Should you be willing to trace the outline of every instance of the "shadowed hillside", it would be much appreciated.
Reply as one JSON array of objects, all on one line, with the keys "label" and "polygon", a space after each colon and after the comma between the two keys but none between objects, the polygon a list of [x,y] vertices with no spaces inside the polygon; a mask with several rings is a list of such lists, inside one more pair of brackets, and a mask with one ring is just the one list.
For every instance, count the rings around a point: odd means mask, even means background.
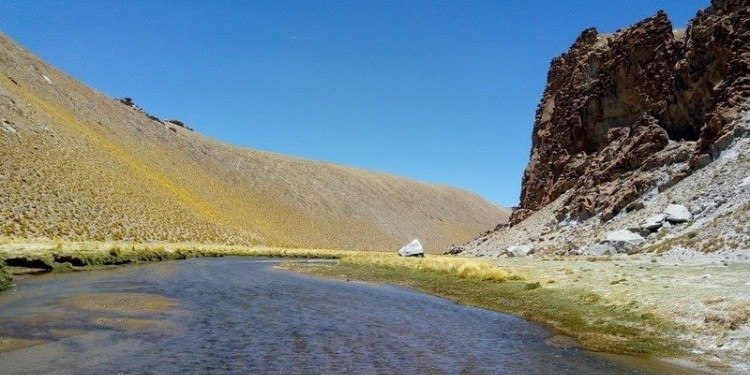
[{"label": "shadowed hillside", "polygon": [[347,167],[230,146],[191,131],[180,123],[159,120],[134,106],[102,95],[44,63],[5,36],[0,34],[0,236],[19,238],[43,238],[74,240],[191,242],[372,249],[393,249],[414,238],[422,240],[428,251],[442,251],[448,244],[469,241],[476,234],[507,220],[508,211],[466,191]]}]

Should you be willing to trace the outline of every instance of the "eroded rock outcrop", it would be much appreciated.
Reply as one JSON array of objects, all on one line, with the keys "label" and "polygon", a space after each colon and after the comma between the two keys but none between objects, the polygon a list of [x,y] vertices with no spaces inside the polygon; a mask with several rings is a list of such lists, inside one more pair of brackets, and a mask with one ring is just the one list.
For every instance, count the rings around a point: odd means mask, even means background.
[{"label": "eroded rock outcrop", "polygon": [[[552,61],[547,86],[537,111],[532,138],[531,160],[524,173],[520,208],[514,212],[510,222],[515,224],[572,189],[557,217],[584,220],[597,214],[606,221],[627,207],[645,192],[654,188],[666,189],[695,170],[708,164],[742,131],[729,127],[750,96],[750,0],[714,0],[709,8],[699,12],[684,32],[674,30],[666,14],[660,11],[654,16],[615,34],[600,34],[594,29],[586,29],[567,52]],[[661,166],[685,162],[685,167],[666,182],[660,182],[652,171]]]}]

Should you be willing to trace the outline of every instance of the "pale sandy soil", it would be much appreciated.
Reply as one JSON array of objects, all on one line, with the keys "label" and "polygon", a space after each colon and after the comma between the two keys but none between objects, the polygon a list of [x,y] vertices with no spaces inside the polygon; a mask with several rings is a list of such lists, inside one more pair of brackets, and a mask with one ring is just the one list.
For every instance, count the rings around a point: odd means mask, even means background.
[{"label": "pale sandy soil", "polygon": [[742,262],[731,263],[711,262],[697,256],[690,261],[674,255],[656,256],[643,255],[599,258],[570,257],[528,258],[503,258],[495,260],[504,268],[511,268],[526,276],[529,281],[539,280],[544,288],[565,290],[580,288],[598,294],[604,303],[614,308],[635,308],[684,325],[684,330],[680,336],[692,350],[692,361],[731,373],[747,373],[750,369],[750,263]]}]

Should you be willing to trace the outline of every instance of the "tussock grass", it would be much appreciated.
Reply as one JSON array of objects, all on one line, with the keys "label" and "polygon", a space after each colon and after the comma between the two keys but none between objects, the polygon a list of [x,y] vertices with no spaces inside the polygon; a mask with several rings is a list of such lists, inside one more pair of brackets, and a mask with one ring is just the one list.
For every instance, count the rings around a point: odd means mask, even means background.
[{"label": "tussock grass", "polygon": [[531,283],[526,283],[524,286],[524,290],[534,290],[542,287],[540,282],[533,282]]},{"label": "tussock grass", "polygon": [[750,321],[750,302],[737,302],[720,298],[718,299],[708,300],[704,302],[706,306],[710,307],[711,311],[707,314],[704,320],[705,323],[711,325],[711,324],[731,330],[736,330]]},{"label": "tussock grass", "polygon": [[433,255],[429,255],[423,258],[401,257],[397,254],[391,253],[374,252],[372,253],[357,253],[345,256],[341,259],[341,263],[356,266],[369,266],[391,268],[400,268],[425,272],[440,272],[461,278],[490,281],[522,280],[523,276],[513,271],[509,271],[489,262],[473,259]]}]

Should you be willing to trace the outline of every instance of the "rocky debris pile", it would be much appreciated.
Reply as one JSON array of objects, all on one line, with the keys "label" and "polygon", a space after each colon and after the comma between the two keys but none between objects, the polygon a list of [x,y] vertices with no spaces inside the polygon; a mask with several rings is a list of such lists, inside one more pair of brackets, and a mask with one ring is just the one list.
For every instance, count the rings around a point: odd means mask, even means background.
[{"label": "rocky debris pile", "polygon": [[13,127],[11,122],[5,119],[0,119],[0,131],[8,135],[15,135],[17,132],[16,128]]},{"label": "rocky debris pile", "polygon": [[163,122],[175,125],[179,127],[181,127],[187,130],[193,131],[193,129],[185,124],[181,121],[176,119],[164,119]]},{"label": "rocky debris pile", "polygon": [[157,117],[150,114],[140,107],[135,104],[131,97],[124,97],[126,98],[117,99],[119,102],[140,112],[150,119],[157,122],[161,123],[163,126],[164,122],[161,119]]},{"label": "rocky debris pile", "polygon": [[443,253],[443,255],[457,255],[463,253],[467,249],[463,246],[453,244],[449,247]]},{"label": "rocky debris pile", "polygon": [[517,245],[511,246],[506,249],[506,255],[509,257],[525,257],[534,254],[534,248],[533,244],[525,244],[523,245]]},{"label": "rocky debris pile", "polygon": [[175,119],[160,119],[159,117],[152,115],[139,106],[135,104],[132,98],[128,97],[117,99],[122,104],[132,108],[143,114],[150,119],[168,127],[172,131],[176,132],[175,128],[168,126],[169,125],[174,125],[183,128],[187,130],[193,131],[193,129],[186,125],[182,121]]},{"label": "rocky debris pile", "polygon": [[[493,230],[489,230],[480,234],[471,241],[473,243],[481,244],[487,241],[492,235],[498,231],[509,228],[511,226],[507,223],[501,223],[497,224]],[[443,255],[457,255],[463,253],[467,248],[461,245],[452,244],[451,246],[446,249],[443,253]]]},{"label": "rocky debris pile", "polygon": [[675,226],[690,222],[693,218],[688,208],[683,205],[675,204],[669,204],[661,213],[649,216],[642,225],[607,232],[604,239],[600,243],[579,248],[573,249],[567,253],[573,255],[600,256],[608,254],[615,254],[630,253],[639,250],[640,245],[644,244],[646,240],[655,238],[658,233],[665,230],[670,230]]},{"label": "rocky debris pile", "polygon": [[645,237],[652,235],[666,229],[670,229],[677,225],[683,224],[693,220],[693,216],[688,208],[683,205],[677,204],[670,204],[660,213],[649,216],[640,226],[628,229],[632,232],[637,233]]},{"label": "rocky debris pile", "polygon": [[[654,255],[684,251],[715,254],[721,252],[728,262],[738,258],[731,254],[750,253],[750,170],[750,134],[744,134],[729,145],[714,162],[666,188],[653,187],[637,199],[627,208],[608,221],[591,220],[577,221],[568,219],[560,221],[556,215],[569,199],[572,191],[567,192],[523,221],[510,227],[501,228],[488,236],[483,236],[460,246],[463,256],[497,257],[506,255],[509,247],[524,244],[534,244],[534,256],[559,255],[577,255],[590,256],[615,255],[620,256],[645,253]],[[750,109],[741,110],[732,127],[744,127],[750,126]],[[662,166],[656,169],[658,175],[666,175],[672,166]],[[692,256],[685,261],[694,261]]]},{"label": "rocky debris pile", "polygon": [[424,253],[423,248],[420,242],[416,239],[404,246],[398,252],[400,256],[405,257],[423,257]]},{"label": "rocky debris pile", "polygon": [[140,107],[138,107],[130,97],[124,97],[126,98],[122,98],[118,99],[119,102],[127,106],[132,107],[136,109],[141,110]]},{"label": "rocky debris pile", "polygon": [[627,230],[618,230],[616,231],[608,232],[602,244],[607,245],[611,245],[617,253],[626,253],[639,245],[645,240],[641,235]]},{"label": "rocky debris pile", "polygon": [[[709,8],[698,13],[684,33],[675,33],[666,14],[660,11],[654,16],[615,34],[600,34],[594,29],[585,30],[566,53],[552,61],[546,88],[538,108],[532,136],[531,160],[524,173],[520,208],[513,213],[510,222],[514,225],[569,191],[573,191],[556,213],[559,220],[581,221],[598,215],[605,222],[625,210],[632,211],[640,207],[630,205],[654,187],[665,190],[715,159],[735,138],[747,132],[747,128],[730,126],[750,97],[750,0],[714,0]],[[666,175],[658,173],[659,166],[680,164]]]}]

